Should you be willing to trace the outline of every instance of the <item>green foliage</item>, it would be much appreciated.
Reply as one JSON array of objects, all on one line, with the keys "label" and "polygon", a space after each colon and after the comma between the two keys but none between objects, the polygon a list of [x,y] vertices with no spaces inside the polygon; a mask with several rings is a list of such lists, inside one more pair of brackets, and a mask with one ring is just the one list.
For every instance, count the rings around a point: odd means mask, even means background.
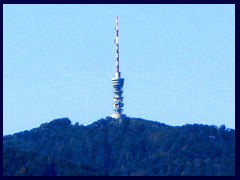
[{"label": "green foliage", "polygon": [[38,128],[3,137],[3,176],[38,176],[42,175],[47,176],[108,176],[125,175],[139,176],[143,175],[160,176],[223,176],[227,175],[230,176],[235,176],[235,131],[227,128],[223,125],[219,127],[197,124],[173,127],[157,122],[134,118],[126,118],[117,120],[107,116],[105,119],[101,119],[87,126],[79,125],[79,123],[72,125],[68,118],[59,119],[43,124]]}]

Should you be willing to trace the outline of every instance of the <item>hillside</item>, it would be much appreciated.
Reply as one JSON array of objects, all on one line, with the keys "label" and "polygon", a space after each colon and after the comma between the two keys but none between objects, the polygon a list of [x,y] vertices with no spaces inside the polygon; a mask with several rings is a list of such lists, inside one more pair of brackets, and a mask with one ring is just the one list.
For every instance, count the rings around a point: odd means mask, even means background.
[{"label": "hillside", "polygon": [[33,175],[58,176],[69,176],[73,175],[86,176],[135,176],[139,175],[160,176],[206,176],[210,175],[223,176],[227,175],[231,176],[235,175],[235,130],[230,129],[226,129],[224,125],[220,127],[197,124],[180,126],[171,126],[156,122],[134,118],[125,118],[121,120],[117,120],[107,117],[105,119],[101,119],[87,126],[76,124],[73,126],[68,118],[57,119],[47,123],[43,124],[38,128],[5,136],[3,138],[3,175],[8,176],[29,176]]}]

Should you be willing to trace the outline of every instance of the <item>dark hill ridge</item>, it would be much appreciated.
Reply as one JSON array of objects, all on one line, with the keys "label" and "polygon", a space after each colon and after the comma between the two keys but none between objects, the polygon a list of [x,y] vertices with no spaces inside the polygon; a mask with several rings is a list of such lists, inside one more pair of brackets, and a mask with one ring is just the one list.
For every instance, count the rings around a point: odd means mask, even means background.
[{"label": "dark hill ridge", "polygon": [[73,126],[68,118],[57,119],[28,131],[21,132],[3,137],[3,148],[4,152],[3,167],[3,171],[4,175],[95,175],[145,175],[166,176],[213,175],[235,175],[235,131],[231,129],[226,129],[224,125],[220,127],[197,124],[180,126],[175,127],[152,121],[134,118],[126,118],[119,120],[114,119],[110,117],[106,117],[105,119],[101,119],[87,126],[76,124]]}]

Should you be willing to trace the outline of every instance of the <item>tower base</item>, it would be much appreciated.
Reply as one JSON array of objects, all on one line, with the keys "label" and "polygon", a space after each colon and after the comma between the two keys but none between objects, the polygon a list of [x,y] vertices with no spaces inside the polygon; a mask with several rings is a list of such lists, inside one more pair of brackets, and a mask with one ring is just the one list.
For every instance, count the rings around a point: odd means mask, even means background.
[{"label": "tower base", "polygon": [[115,113],[110,116],[113,118],[118,119],[125,118],[127,116],[125,114],[121,114]]}]

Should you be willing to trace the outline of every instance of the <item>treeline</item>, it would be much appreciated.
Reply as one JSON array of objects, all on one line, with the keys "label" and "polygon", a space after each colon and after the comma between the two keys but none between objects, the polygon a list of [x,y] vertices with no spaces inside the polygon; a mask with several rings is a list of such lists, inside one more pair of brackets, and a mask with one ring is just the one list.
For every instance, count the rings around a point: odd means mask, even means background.
[{"label": "treeline", "polygon": [[119,120],[108,117],[99,120],[87,126],[76,124],[73,126],[68,118],[59,119],[43,124],[38,128],[3,137],[3,175],[8,176],[38,176],[42,175],[49,176],[148,176],[235,176],[235,131],[231,129],[227,129],[224,125],[220,127],[197,124],[180,126],[170,126],[157,122],[134,118],[126,118]]}]

